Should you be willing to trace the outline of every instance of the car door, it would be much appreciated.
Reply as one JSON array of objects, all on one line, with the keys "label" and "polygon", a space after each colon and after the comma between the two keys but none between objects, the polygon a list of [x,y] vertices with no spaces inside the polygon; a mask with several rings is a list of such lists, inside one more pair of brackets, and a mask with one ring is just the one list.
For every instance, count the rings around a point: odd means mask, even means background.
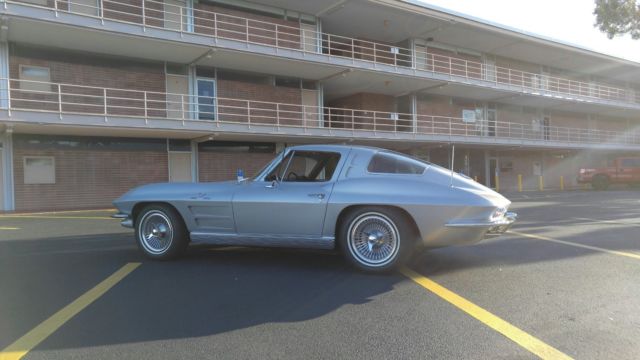
[{"label": "car door", "polygon": [[339,151],[330,152],[320,151],[303,151],[293,150],[288,153],[278,165],[262,178],[256,179],[234,194],[233,203],[236,230],[239,235],[258,234],[270,236],[276,235],[282,237],[321,237],[324,219],[328,201],[336,178],[346,156]]},{"label": "car door", "polygon": [[636,163],[635,164],[635,159],[631,158],[619,158],[618,177],[618,181],[625,183],[630,183],[634,181],[635,173],[637,171],[635,167]]}]

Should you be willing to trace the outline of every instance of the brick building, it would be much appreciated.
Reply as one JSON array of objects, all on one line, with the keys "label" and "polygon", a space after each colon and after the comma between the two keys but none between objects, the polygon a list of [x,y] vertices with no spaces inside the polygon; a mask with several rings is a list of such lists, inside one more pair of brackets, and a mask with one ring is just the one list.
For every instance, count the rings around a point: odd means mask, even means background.
[{"label": "brick building", "polygon": [[0,211],[103,207],[130,188],[144,183],[170,181],[214,181],[234,178],[237,167],[249,174],[256,172],[285,145],[305,143],[356,143],[393,148],[449,167],[451,143],[457,145],[455,167],[489,186],[515,190],[521,174],[525,190],[538,188],[541,176],[545,187],[574,186],[578,167],[602,164],[614,156],[640,152],[640,64],[613,57],[410,2],[394,0],[235,1],[225,0],[4,0],[0,24]]}]

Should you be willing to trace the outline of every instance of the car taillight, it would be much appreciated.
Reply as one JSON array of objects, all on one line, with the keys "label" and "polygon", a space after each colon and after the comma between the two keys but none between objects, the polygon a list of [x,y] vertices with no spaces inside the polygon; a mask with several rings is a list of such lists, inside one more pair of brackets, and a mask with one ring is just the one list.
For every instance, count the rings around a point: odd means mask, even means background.
[{"label": "car taillight", "polygon": [[507,209],[505,208],[498,208],[491,214],[490,219],[490,221],[495,221],[499,220],[504,217],[505,213],[506,215]]}]

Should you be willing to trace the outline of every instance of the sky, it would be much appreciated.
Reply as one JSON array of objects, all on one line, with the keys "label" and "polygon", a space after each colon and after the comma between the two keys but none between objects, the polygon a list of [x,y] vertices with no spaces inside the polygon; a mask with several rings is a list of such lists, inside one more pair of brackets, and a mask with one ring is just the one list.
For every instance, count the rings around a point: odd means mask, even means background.
[{"label": "sky", "polygon": [[617,37],[611,40],[603,33],[593,26],[595,20],[593,0],[420,0],[422,2],[521,30],[541,35],[599,52],[633,61],[640,62],[640,40],[634,40],[629,36]]}]

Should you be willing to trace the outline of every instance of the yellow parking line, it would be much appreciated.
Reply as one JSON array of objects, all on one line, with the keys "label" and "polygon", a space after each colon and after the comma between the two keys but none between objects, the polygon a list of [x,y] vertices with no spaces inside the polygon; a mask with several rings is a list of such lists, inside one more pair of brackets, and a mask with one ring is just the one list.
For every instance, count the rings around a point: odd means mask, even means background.
[{"label": "yellow parking line", "polygon": [[103,220],[118,220],[110,217],[90,216],[48,216],[42,215],[44,216],[20,215],[0,215],[0,219],[4,218],[17,219],[21,218],[32,219],[80,219]]},{"label": "yellow parking line", "polygon": [[628,257],[640,260],[640,255],[628,252],[607,249],[594,246],[586,245],[568,241],[551,238],[539,235],[528,234],[514,231],[509,231],[510,233],[539,240],[549,241],[552,242],[572,246],[597,251],[615,255]]},{"label": "yellow parking line", "polygon": [[20,228],[16,227],[4,227],[0,226],[0,230],[20,230]]},{"label": "yellow parking line", "polygon": [[571,357],[556,349],[533,336],[514,326],[495,315],[433,281],[407,268],[402,268],[400,272],[421,286],[493,329],[539,357],[543,359],[572,359]]},{"label": "yellow parking line", "polygon": [[54,211],[38,212],[34,212],[16,213],[12,215],[36,215],[57,214],[76,213],[97,212],[116,212],[116,209],[111,208],[109,209],[102,209],[80,210],[70,210]]},{"label": "yellow parking line", "polygon": [[16,360],[20,359],[64,324],[97,299],[106,293],[111,288],[139,266],[141,263],[127,263],[113,274],[47,319],[0,352],[0,360]]},{"label": "yellow parking line", "polygon": [[619,221],[611,220],[602,220],[587,218],[583,218],[575,217],[574,219],[580,220],[584,220],[599,223],[603,223],[619,225],[623,225],[636,227],[640,227],[640,223],[632,223]]}]

